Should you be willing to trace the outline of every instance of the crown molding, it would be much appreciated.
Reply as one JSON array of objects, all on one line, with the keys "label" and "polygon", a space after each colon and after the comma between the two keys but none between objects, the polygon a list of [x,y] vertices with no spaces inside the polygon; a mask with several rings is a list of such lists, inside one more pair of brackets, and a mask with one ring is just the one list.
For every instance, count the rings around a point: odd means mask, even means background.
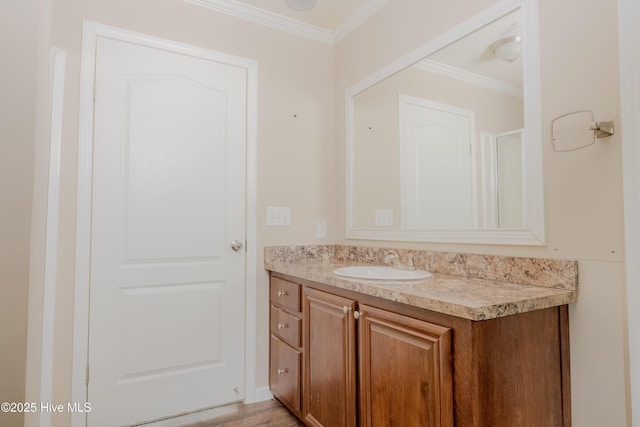
[{"label": "crown molding", "polygon": [[350,33],[386,4],[390,0],[369,0],[344,22],[333,31],[306,23],[301,21],[232,0],[184,0],[188,2],[272,28],[300,36],[326,44],[332,45]]},{"label": "crown molding", "polygon": [[234,16],[259,24],[304,37],[327,44],[333,45],[333,36],[331,31],[290,18],[248,5],[230,0],[185,0],[185,1],[212,9],[222,13]]},{"label": "crown molding", "polygon": [[500,81],[444,64],[425,59],[417,63],[416,67],[426,71],[439,74],[468,83],[507,94],[515,97],[522,98],[522,90],[512,85],[504,83]]}]

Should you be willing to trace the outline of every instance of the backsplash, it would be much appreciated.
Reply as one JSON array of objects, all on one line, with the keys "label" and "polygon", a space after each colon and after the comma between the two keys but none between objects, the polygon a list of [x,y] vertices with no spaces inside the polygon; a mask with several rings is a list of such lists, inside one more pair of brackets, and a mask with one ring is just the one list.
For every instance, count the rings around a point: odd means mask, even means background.
[{"label": "backsplash", "polygon": [[518,257],[418,250],[412,249],[381,248],[344,245],[303,245],[301,246],[279,246],[265,247],[265,265],[302,261],[306,259],[323,259],[350,264],[356,263],[381,265],[384,257],[393,251],[405,262],[409,253],[414,254],[414,267],[434,273],[531,285],[568,290],[577,290],[578,282],[578,270],[577,261],[567,260]]},{"label": "backsplash", "polygon": [[264,252],[265,264],[280,263],[284,263],[300,261],[311,258],[319,259],[334,260],[335,245],[300,245],[298,246],[266,246]]}]

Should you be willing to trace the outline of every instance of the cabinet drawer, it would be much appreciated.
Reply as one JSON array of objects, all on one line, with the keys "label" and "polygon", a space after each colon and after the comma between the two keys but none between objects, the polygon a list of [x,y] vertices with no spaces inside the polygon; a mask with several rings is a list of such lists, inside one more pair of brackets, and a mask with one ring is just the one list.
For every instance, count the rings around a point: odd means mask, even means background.
[{"label": "cabinet drawer", "polygon": [[301,411],[301,353],[288,345],[273,335],[271,335],[271,343],[270,352],[271,356],[270,371],[270,384],[272,393],[283,403],[288,406],[295,412]]},{"label": "cabinet drawer", "polygon": [[270,321],[272,333],[294,347],[301,347],[301,319],[298,318],[276,307],[271,306],[271,319]]},{"label": "cabinet drawer", "polygon": [[300,285],[277,277],[272,276],[271,281],[270,297],[272,302],[300,313],[301,308]]}]

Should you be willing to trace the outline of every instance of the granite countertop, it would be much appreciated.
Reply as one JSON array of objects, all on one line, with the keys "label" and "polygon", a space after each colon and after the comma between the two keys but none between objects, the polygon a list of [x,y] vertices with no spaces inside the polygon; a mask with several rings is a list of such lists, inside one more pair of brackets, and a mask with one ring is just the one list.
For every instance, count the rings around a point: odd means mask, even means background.
[{"label": "granite countertop", "polygon": [[333,273],[336,268],[352,265],[362,265],[366,263],[322,258],[309,258],[284,261],[275,257],[265,257],[265,269],[271,271],[342,289],[349,290],[433,311],[476,321],[491,319],[576,302],[577,290],[517,283],[433,272],[433,277],[426,279],[393,281],[344,278]]}]

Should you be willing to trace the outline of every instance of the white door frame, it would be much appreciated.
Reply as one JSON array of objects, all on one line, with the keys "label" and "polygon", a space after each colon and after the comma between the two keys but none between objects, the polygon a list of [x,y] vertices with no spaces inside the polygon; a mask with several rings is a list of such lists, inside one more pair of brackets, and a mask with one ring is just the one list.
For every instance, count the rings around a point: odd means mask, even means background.
[{"label": "white door frame", "polygon": [[[40,341],[41,345],[40,372],[38,395],[40,402],[53,402],[54,355],[55,329],[55,301],[57,285],[58,233],[59,210],[60,202],[60,159],[64,98],[64,93],[66,58],[66,51],[60,48],[52,47],[50,53],[50,119],[48,179],[46,223],[44,264],[44,274],[42,310],[42,320],[41,325],[30,325],[29,333],[41,327]],[[38,425],[42,427],[52,426],[52,414],[47,411],[35,412],[39,418]]]},{"label": "white door frame", "polygon": [[638,119],[640,115],[640,62],[640,29],[637,24],[640,19],[640,4],[635,0],[618,0],[619,57],[621,106],[621,136],[623,173],[626,258],[626,280],[628,335],[629,340],[630,390],[631,425],[640,427],[640,311],[640,235],[640,170],[638,166],[640,162],[640,123]]},{"label": "white door frame", "polygon": [[[77,194],[76,251],[72,383],[72,402],[83,404],[87,398],[87,387],[86,380],[88,359],[90,259],[91,210],[93,149],[93,118],[94,104],[93,95],[96,46],[97,38],[101,36],[210,60],[244,68],[247,72],[247,89],[246,226],[247,246],[245,280],[246,291],[245,370],[245,402],[256,401],[256,267],[256,234],[257,108],[257,61],[235,56],[91,22],[83,21],[81,64]],[[72,416],[72,427],[86,426],[86,414],[75,412]]]}]

